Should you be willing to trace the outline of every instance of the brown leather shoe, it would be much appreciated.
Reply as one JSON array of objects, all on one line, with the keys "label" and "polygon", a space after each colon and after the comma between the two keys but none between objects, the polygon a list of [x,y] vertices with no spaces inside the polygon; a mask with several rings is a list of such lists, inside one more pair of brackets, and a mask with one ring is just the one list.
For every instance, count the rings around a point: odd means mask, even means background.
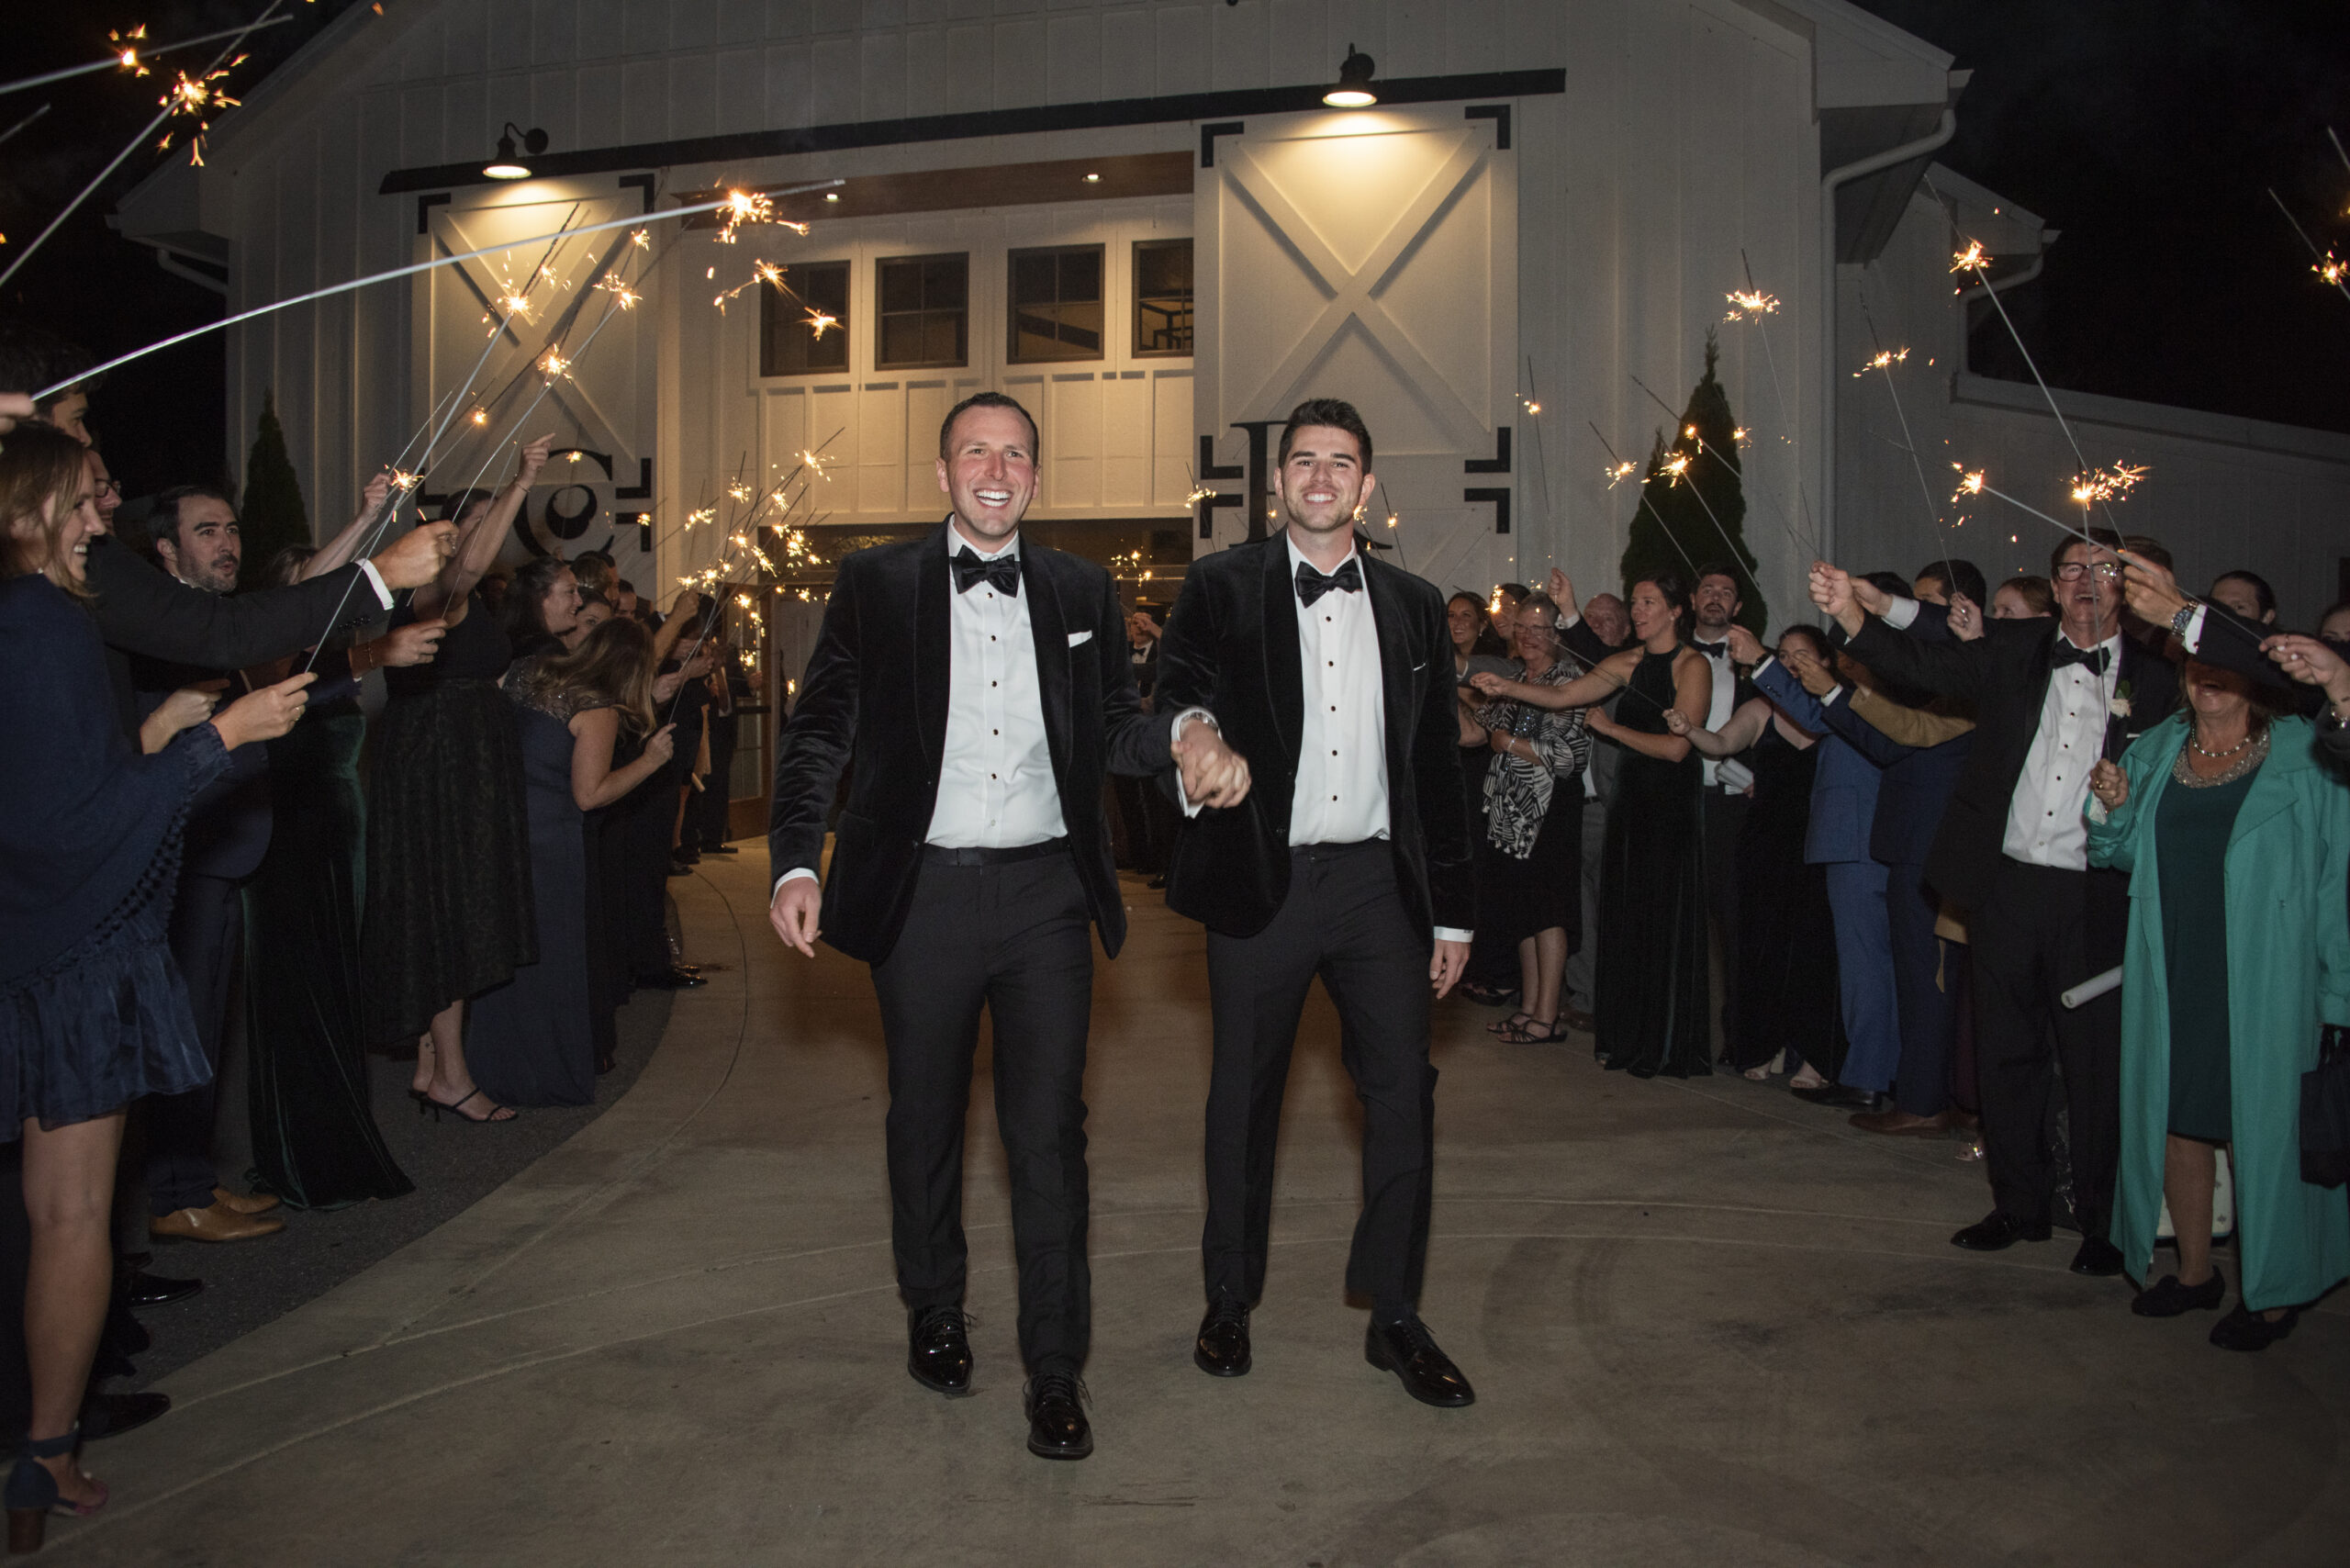
[{"label": "brown leather shoe", "polygon": [[1892,1136],[1937,1137],[1946,1135],[1953,1126],[1951,1114],[1947,1110],[1930,1117],[1920,1116],[1893,1107],[1883,1111],[1855,1114],[1849,1118],[1851,1125],[1863,1131]]},{"label": "brown leather shoe", "polygon": [[266,1214],[279,1206],[281,1201],[276,1195],[259,1193],[239,1193],[224,1187],[215,1187],[214,1192],[215,1206],[227,1208],[237,1214],[250,1217]]},{"label": "brown leather shoe", "polygon": [[1558,1014],[1558,1022],[1569,1030],[1589,1034],[1595,1034],[1596,1019],[1593,1014],[1572,1006],[1561,1005]]},{"label": "brown leather shoe", "polygon": [[283,1219],[241,1215],[217,1202],[205,1208],[187,1207],[151,1220],[150,1232],[154,1238],[220,1242],[251,1239],[277,1233],[285,1227]]}]

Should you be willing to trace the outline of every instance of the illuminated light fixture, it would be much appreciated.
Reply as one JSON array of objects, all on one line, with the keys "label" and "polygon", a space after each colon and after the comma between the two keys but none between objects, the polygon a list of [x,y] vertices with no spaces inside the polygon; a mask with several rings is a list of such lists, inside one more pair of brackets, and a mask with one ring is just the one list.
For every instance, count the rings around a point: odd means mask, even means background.
[{"label": "illuminated light fixture", "polygon": [[1343,62],[1338,83],[1323,95],[1323,102],[1329,106],[1340,108],[1360,108],[1371,106],[1379,101],[1370,83],[1376,65],[1372,58],[1360,52],[1350,43],[1348,54]]},{"label": "illuminated light fixture", "polygon": [[1101,175],[1097,173],[1088,173],[1083,177],[1084,183],[1100,183]]},{"label": "illuminated light fixture", "polygon": [[532,170],[518,159],[517,141],[519,137],[522,151],[533,157],[544,151],[549,139],[543,129],[533,128],[527,131],[520,131],[511,121],[506,123],[493,159],[484,166],[482,173],[487,178],[501,180],[515,180],[531,177]]}]

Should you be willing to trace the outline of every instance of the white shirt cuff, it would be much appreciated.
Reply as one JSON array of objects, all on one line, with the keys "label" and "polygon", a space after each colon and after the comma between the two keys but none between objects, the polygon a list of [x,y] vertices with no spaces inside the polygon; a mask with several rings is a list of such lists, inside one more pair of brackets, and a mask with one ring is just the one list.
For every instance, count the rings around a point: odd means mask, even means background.
[{"label": "white shirt cuff", "polygon": [[378,570],[370,560],[362,560],[359,564],[360,569],[379,600],[381,608],[388,610],[393,607],[393,595],[386,586]]},{"label": "white shirt cuff", "polygon": [[1751,676],[1758,676],[1775,662],[1775,655],[1766,652],[1765,657],[1753,667]]},{"label": "white shirt cuff", "polygon": [[1439,926],[1434,928],[1434,935],[1437,940],[1470,944],[1474,940],[1472,931]]},{"label": "white shirt cuff", "polygon": [[1831,689],[1830,692],[1818,699],[1823,708],[1835,701],[1845,693],[1846,689],[1841,683]]},{"label": "white shirt cuff", "polygon": [[779,891],[782,886],[789,882],[800,879],[816,880],[816,872],[811,868],[803,867],[791,869],[777,879],[771,890],[770,896],[771,902],[776,892]]},{"label": "white shirt cuff", "polygon": [[1898,596],[1891,596],[1889,604],[1879,619],[1897,629],[1905,630],[1914,622],[1918,615],[1919,607],[1918,601]]},{"label": "white shirt cuff", "polygon": [[[1169,734],[1170,748],[1180,738],[1185,724],[1195,717],[1221,734],[1220,728],[1211,711],[1202,707],[1193,706],[1183,710],[1175,714],[1171,722]],[[1191,801],[1184,788],[1180,768],[1176,779],[1178,799],[1185,818],[1195,818],[1203,808],[1201,804]]]},{"label": "white shirt cuff", "polygon": [[2199,644],[2206,622],[2206,609],[2199,605],[2194,610],[2181,639],[2185,650],[2191,655],[2199,652]]},{"label": "white shirt cuff", "polygon": [[1571,608],[1561,607],[1561,615],[1557,624],[1559,630],[1562,631],[1571,629],[1581,622],[1582,618],[1579,613]]}]

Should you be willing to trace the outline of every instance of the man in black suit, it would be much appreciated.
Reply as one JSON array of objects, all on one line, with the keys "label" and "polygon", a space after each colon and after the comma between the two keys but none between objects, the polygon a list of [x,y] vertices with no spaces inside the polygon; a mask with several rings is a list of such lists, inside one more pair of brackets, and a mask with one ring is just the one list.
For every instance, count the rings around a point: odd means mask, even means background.
[{"label": "man in black suit", "polygon": [[1243,809],[1206,809],[1179,834],[1169,878],[1169,907],[1205,924],[1215,1042],[1205,1138],[1208,1214],[1203,1244],[1207,1305],[1194,1359],[1211,1375],[1241,1376],[1252,1365],[1248,1316],[1264,1287],[1279,1115],[1298,1020],[1317,972],[1342,1017],[1341,1055],[1364,1107],[1363,1193],[1346,1284],[1371,1303],[1365,1356],[1427,1404],[1467,1406],[1474,1393],[1416,1316],[1429,1223],[1435,1071],[1428,1059],[1429,997],[1449,991],[1468,959],[1474,884],[1460,770],[1454,667],[1443,596],[1435,587],[1359,549],[1353,521],[1374,488],[1371,437],[1350,404],[1314,398],[1294,409],[1280,441],[1278,487],[1287,523],[1279,536],[1194,562],[1161,639],[1158,701],[1185,744],[1249,758],[1259,784]]},{"label": "man in black suit", "polygon": [[[1021,539],[1017,527],[1035,491],[1038,442],[1034,420],[1012,398],[982,392],[952,409],[941,430],[937,478],[954,511],[920,540],[864,550],[844,559],[777,758],[771,818],[772,923],[785,943],[810,956],[817,936],[871,966],[889,1058],[888,1149],[896,1270],[909,1316],[909,1372],[920,1384],[952,1396],[970,1392],[971,1358],[963,1312],[967,1251],[960,1218],[963,1137],[980,1008],[992,1016],[997,1122],[1009,1156],[1030,1451],[1049,1459],[1081,1459],[1093,1448],[1078,1380],[1089,1346],[1088,1182],[1082,1085],[1093,966],[1089,920],[1113,957],[1124,940],[1124,913],[1102,810],[1104,770],[1152,774],[1169,766],[1168,730],[1138,707],[1114,583],[1100,566]],[[845,764],[854,778],[822,892],[816,880],[829,810]],[[1231,768],[1211,778],[1193,767],[1192,779],[1236,800]]]},{"label": "man in black suit", "polygon": [[[1955,1246],[1987,1251],[2050,1237],[2054,1172],[2047,1136],[2054,1074],[2048,1040],[2061,1060],[2069,1122],[2074,1209],[2084,1238],[2071,1265],[2076,1273],[2117,1275],[2123,1260],[2107,1237],[2119,1145],[2120,993],[2111,991],[2076,1009],[2061,1005],[2062,992],[2121,962],[2126,919],[2126,877],[2087,866],[2084,816],[2089,769],[2167,715],[2178,700],[2174,667],[2121,634],[2121,537],[2098,529],[2063,544],[2051,558],[2059,620],[2053,634],[2041,621],[1993,620],[1975,642],[1933,641],[1905,635],[1878,617],[1897,608],[1894,599],[1822,562],[1812,568],[1811,596],[1838,623],[1857,659],[1891,680],[1975,702],[1978,727],[1923,868],[1928,885],[1969,912],[1976,1003],[1977,1062],[1986,1158],[1996,1209],[1953,1238]],[[1942,631],[1941,610],[1919,606],[1918,624]]]}]

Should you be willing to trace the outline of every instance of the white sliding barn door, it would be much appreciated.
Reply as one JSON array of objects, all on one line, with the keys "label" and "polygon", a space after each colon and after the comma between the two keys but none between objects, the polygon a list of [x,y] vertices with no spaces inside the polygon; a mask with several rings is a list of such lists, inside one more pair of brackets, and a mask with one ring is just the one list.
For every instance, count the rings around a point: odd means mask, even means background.
[{"label": "white sliding barn door", "polygon": [[[659,591],[651,558],[637,552],[653,506],[649,467],[655,445],[651,302],[630,310],[598,281],[610,274],[651,297],[656,286],[643,276],[654,252],[632,244],[631,230],[621,228],[508,249],[431,271],[418,279],[415,419],[428,432],[447,415],[450,422],[425,471],[424,492],[443,497],[473,485],[494,489],[513,474],[518,442],[552,432],[559,456],[544,469],[517,524],[505,558],[609,550],[623,576],[650,594]],[[642,205],[636,190],[496,202],[501,192],[477,193],[486,205],[429,207],[428,255],[446,257],[629,216]],[[521,310],[509,315],[503,302],[543,267]],[[421,441],[404,465],[423,467]],[[549,353],[566,363],[550,376]]]},{"label": "white sliding barn door", "polygon": [[[1200,300],[1195,413],[1200,434],[1213,439],[1216,466],[1202,484],[1230,495],[1248,489],[1248,436],[1235,422],[1280,420],[1310,396],[1343,398],[1360,409],[1374,440],[1373,469],[1381,484],[1364,521],[1372,540],[1398,547],[1384,557],[1439,585],[1483,591],[1515,565],[1509,521],[1516,329],[1516,196],[1514,154],[1504,147],[1508,109],[1472,118],[1455,105],[1424,109],[1253,118],[1237,132],[1207,136],[1195,191]],[[1213,510],[1214,548],[1248,536],[1246,503]],[[1267,432],[1266,462],[1278,447],[1278,424]]]}]

